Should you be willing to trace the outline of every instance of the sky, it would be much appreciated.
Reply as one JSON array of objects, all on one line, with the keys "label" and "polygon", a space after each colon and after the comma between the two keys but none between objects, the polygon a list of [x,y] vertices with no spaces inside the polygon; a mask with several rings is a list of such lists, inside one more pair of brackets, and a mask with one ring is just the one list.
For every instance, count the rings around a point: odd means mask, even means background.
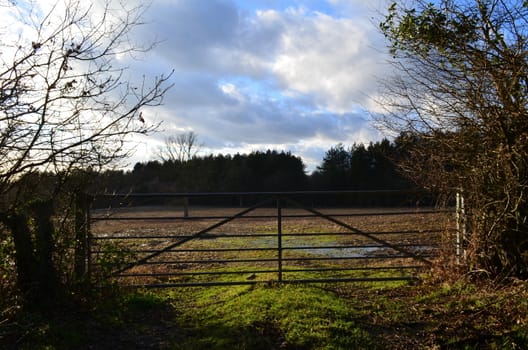
[{"label": "sky", "polygon": [[387,6],[386,0],[152,0],[143,16],[145,24],[134,29],[131,40],[140,43],[158,42],[153,49],[140,57],[126,57],[120,58],[134,76],[152,77],[174,71],[170,82],[173,86],[166,95],[162,106],[147,110],[142,116],[150,122],[162,122],[158,132],[137,140],[136,152],[127,164],[155,159],[157,151],[167,137],[193,131],[203,145],[200,155],[246,153],[262,150],[288,151],[302,158],[309,173],[321,163],[326,151],[339,143],[347,145],[381,140],[384,136],[373,127],[371,115],[381,110],[375,103],[380,79],[388,73],[385,43],[377,28],[381,13]]},{"label": "sky", "polygon": [[172,81],[174,85],[167,95],[163,106],[152,111],[150,118],[163,121],[160,132],[138,145],[135,160],[150,159],[166,137],[189,131],[195,132],[202,143],[201,154],[236,154],[269,149],[290,152],[302,158],[309,172],[320,164],[326,151],[337,144],[369,143],[385,137],[373,126],[371,115],[380,110],[375,102],[380,78],[387,72],[385,43],[377,28],[380,14],[386,7],[385,1],[345,0],[291,1],[265,0],[153,0],[144,17],[146,24],[137,30],[138,39],[145,41],[158,40],[159,44],[148,54],[138,69],[159,72],[174,70]]}]

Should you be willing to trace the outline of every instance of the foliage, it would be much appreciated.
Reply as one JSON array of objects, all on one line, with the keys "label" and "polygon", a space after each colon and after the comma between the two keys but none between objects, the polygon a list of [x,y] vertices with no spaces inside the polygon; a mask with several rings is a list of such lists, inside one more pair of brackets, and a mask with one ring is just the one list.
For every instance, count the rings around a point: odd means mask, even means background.
[{"label": "foliage", "polygon": [[137,163],[132,172],[124,173],[108,172],[101,177],[99,189],[108,192],[188,192],[211,192],[299,190],[306,189],[307,179],[301,159],[288,152],[281,152],[273,151],[261,152],[257,151],[246,155],[224,155],[197,157],[184,161],[166,161],[162,163],[155,161],[144,163]]},{"label": "foliage", "polygon": [[382,126],[400,134],[399,143],[407,146],[405,167],[423,185],[448,195],[458,189],[464,192],[471,234],[469,245],[470,267],[487,269],[493,275],[501,274],[528,277],[528,201],[526,194],[528,183],[528,111],[527,107],[528,71],[528,8],[523,1],[441,1],[437,3],[428,3],[418,0],[405,5],[397,3],[392,5],[380,27],[388,40],[398,74],[385,82],[386,94],[381,101],[387,110],[380,120]]},{"label": "foliage", "polygon": [[97,258],[92,262],[97,265],[97,269],[93,272],[97,272],[97,276],[91,276],[93,280],[96,278],[101,280],[101,283],[105,283],[106,280],[109,280],[114,272],[126,266],[137,259],[137,254],[130,251],[130,248],[116,243],[106,242],[97,246],[98,252],[96,255]]},{"label": "foliage", "polygon": [[413,183],[401,173],[396,163],[401,157],[403,146],[384,140],[366,146],[359,144],[346,149],[344,145],[339,144],[327,151],[322,163],[313,174],[307,176],[302,160],[288,152],[269,151],[264,152],[258,151],[247,154],[202,156],[183,161],[169,160],[163,162],[153,161],[142,163],[137,163],[131,172],[115,171],[107,171],[98,177],[98,191],[110,193],[115,192],[238,192],[321,190],[359,190],[408,189],[414,187]]},{"label": "foliage", "polygon": [[367,146],[360,144],[354,144],[347,151],[343,144],[339,144],[329,149],[326,153],[322,163],[312,175],[312,182],[314,189],[331,190],[387,190],[408,189],[414,187],[413,183],[401,173],[397,165],[400,159],[400,146],[385,139],[379,142],[371,143]]},{"label": "foliage", "polygon": [[0,325],[4,320],[5,318],[9,318],[18,311],[20,304],[17,300],[16,285],[16,273],[14,255],[15,253],[13,239],[6,233],[4,228],[0,226],[0,294],[2,297],[0,301]]}]

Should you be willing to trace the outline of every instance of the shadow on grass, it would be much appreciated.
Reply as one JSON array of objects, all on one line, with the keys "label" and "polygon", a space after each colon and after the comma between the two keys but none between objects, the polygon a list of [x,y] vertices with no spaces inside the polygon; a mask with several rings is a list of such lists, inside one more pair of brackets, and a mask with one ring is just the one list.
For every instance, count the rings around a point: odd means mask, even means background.
[{"label": "shadow on grass", "polygon": [[48,320],[36,315],[21,315],[17,320],[0,325],[0,348],[4,349],[187,349],[192,350],[211,349],[384,349],[520,349],[528,346],[528,303],[523,289],[517,292],[486,293],[466,287],[419,288],[412,286],[404,286],[385,288],[369,288],[357,285],[335,286],[241,286],[177,289],[152,292],[142,291],[126,295],[117,302],[102,304],[89,312],[64,310]]},{"label": "shadow on grass", "polygon": [[65,307],[46,316],[36,313],[22,313],[12,320],[0,326],[0,349],[26,349],[30,350],[43,349],[108,349],[112,350],[123,349],[171,349],[171,344],[181,342],[181,333],[176,327],[174,321],[177,317],[172,306],[154,295],[133,294],[118,300],[107,300],[88,310],[81,307]]}]

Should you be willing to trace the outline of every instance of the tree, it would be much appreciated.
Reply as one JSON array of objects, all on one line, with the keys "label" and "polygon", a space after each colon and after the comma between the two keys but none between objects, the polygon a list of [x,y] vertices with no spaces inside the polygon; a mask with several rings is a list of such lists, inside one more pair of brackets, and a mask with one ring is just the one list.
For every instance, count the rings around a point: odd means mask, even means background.
[{"label": "tree", "polygon": [[349,184],[349,175],[351,167],[351,153],[345,149],[343,144],[340,143],[335,146],[331,147],[324,155],[322,164],[317,167],[315,178],[319,179],[318,181],[322,182],[323,189],[342,190],[347,188]]},{"label": "tree", "polygon": [[159,157],[163,162],[170,161],[176,161],[183,162],[188,161],[195,157],[200,150],[203,144],[199,142],[197,134],[193,131],[178,134],[176,137],[170,136],[165,139],[165,144],[157,150]]},{"label": "tree", "polygon": [[386,93],[382,102],[388,111],[380,120],[383,126],[401,135],[399,142],[407,145],[407,170],[425,186],[447,194],[457,188],[464,191],[471,230],[469,241],[471,266],[487,269],[490,273],[528,277],[528,200],[526,195],[528,188],[528,7],[525,1],[511,0],[481,0],[425,2],[417,0],[407,5],[394,2],[380,26],[389,43],[398,75],[384,83]]},{"label": "tree", "polygon": [[[141,48],[130,43],[131,31],[141,23],[142,7],[120,7],[107,1],[102,8],[77,0],[68,0],[63,3],[59,1],[48,9],[39,8],[37,3],[31,1],[5,4],[4,9],[11,15],[13,27],[22,29],[17,37],[10,35],[11,27],[2,27],[2,46],[0,50],[0,181],[0,220],[11,234],[15,245],[17,270],[20,289],[27,294],[41,287],[46,276],[35,277],[38,263],[45,257],[48,264],[53,264],[49,254],[56,253],[58,232],[51,217],[71,214],[70,206],[63,207],[66,212],[57,212],[57,198],[66,194],[66,184],[73,175],[89,169],[93,171],[105,167],[128,155],[130,136],[136,134],[148,134],[158,126],[148,122],[146,107],[159,105],[169,86],[167,82],[171,74],[157,77],[150,83],[144,78],[136,83],[127,78],[127,69],[119,60],[129,54],[148,51],[152,46]],[[33,175],[46,172],[54,175],[49,188],[27,186]]]}]

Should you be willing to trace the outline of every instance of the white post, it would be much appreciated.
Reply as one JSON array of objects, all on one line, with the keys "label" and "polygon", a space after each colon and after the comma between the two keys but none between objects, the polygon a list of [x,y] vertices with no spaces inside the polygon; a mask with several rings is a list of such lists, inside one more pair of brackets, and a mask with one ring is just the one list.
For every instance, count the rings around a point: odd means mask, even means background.
[{"label": "white post", "polygon": [[466,254],[464,247],[463,246],[466,238],[466,223],[465,206],[463,194],[461,192],[457,192],[456,195],[456,251],[457,263],[460,263],[460,258],[463,254],[464,259]]},{"label": "white post", "polygon": [[466,234],[467,223],[466,221],[467,219],[465,209],[465,200],[462,192],[461,197],[461,222],[462,228],[461,226],[462,232],[461,230],[462,236],[462,240],[461,240],[463,257],[465,260],[466,256],[466,248],[465,250]]},{"label": "white post", "polygon": [[460,203],[461,197],[460,192],[457,192],[456,195],[456,261],[458,265],[460,263],[461,247],[461,224],[460,219],[461,215],[460,210]]}]

